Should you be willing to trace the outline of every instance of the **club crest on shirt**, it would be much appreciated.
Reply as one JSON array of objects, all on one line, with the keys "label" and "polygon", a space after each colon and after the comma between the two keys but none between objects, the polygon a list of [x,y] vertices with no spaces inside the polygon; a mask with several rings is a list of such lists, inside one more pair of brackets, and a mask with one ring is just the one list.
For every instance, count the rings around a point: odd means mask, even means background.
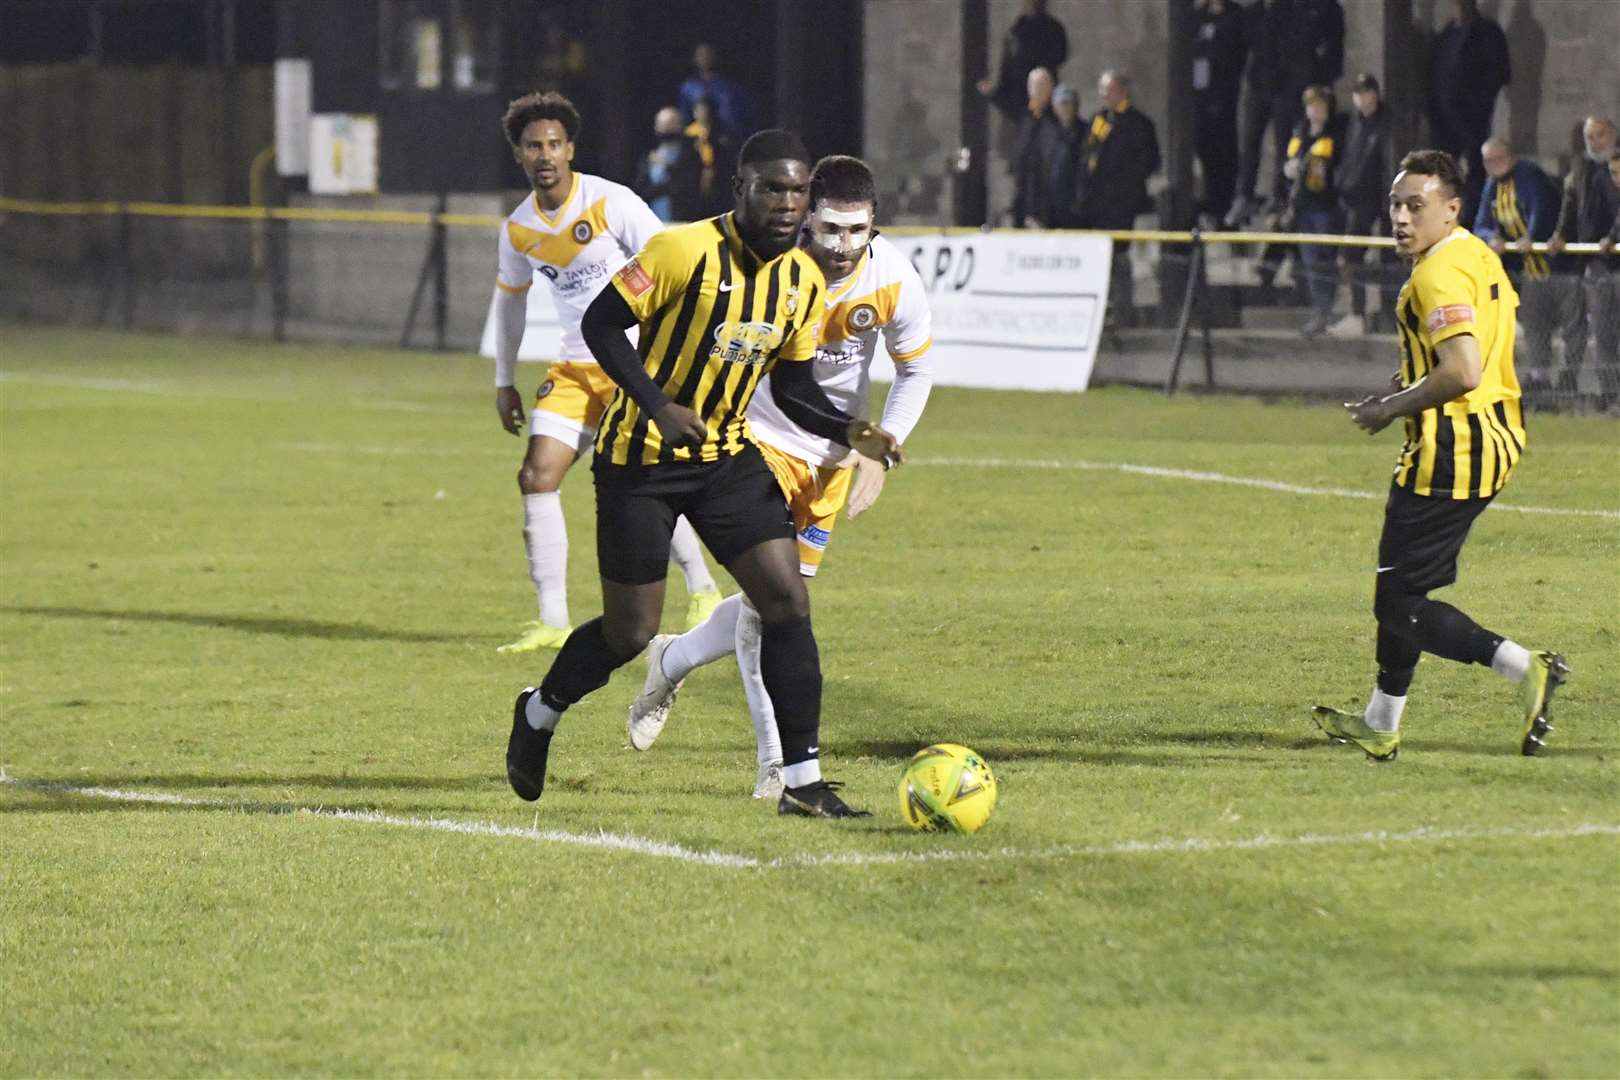
[{"label": "club crest on shirt", "polygon": [[594,234],[592,226],[588,220],[581,219],[574,224],[571,231],[572,237],[576,243],[583,245],[589,242]]},{"label": "club crest on shirt", "polygon": [[874,305],[866,304],[860,304],[853,308],[848,315],[848,324],[851,329],[858,332],[864,332],[870,330],[878,323],[878,313]]},{"label": "club crest on shirt", "polygon": [[799,301],[800,288],[796,286],[788,286],[783,292],[783,312],[790,317],[796,314]]},{"label": "club crest on shirt", "polygon": [[555,384],[554,380],[548,379],[541,384],[536,393],[536,400],[545,398],[554,388]]}]

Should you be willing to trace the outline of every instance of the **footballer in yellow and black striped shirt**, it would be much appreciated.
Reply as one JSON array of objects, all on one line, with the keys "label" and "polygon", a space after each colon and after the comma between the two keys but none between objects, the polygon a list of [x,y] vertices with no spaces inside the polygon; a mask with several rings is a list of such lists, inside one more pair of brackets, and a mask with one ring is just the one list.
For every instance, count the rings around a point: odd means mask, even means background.
[{"label": "footballer in yellow and black striped shirt", "polygon": [[1377,761],[1394,760],[1400,744],[1399,722],[1417,663],[1423,652],[1491,668],[1521,687],[1517,718],[1521,754],[1537,754],[1551,729],[1548,711],[1551,694],[1569,673],[1564,658],[1549,650],[1533,651],[1482,627],[1457,608],[1427,594],[1457,581],[1457,558],[1476,518],[1502,489],[1520,459],[1526,443],[1513,355],[1517,297],[1497,255],[1482,241],[1458,226],[1463,181],[1456,159],[1441,151],[1425,150],[1406,155],[1390,191],[1390,218],[1398,252],[1414,260],[1411,274],[1397,301],[1402,356],[1392,392],[1345,405],[1354,423],[1373,434],[1404,416],[1408,433],[1392,481],[1379,543],[1374,600],[1378,672],[1370,701],[1360,716],[1317,705],[1316,721],[1331,738],[1356,744]]},{"label": "footballer in yellow and black striped shirt", "polygon": [[[763,375],[771,372],[774,402],[798,426],[890,466],[904,460],[898,441],[880,428],[837,409],[815,382],[812,367],[827,285],[817,263],[797,245],[809,206],[810,164],[803,142],[791,132],[767,129],[744,142],[732,181],[736,209],[720,217],[659,233],[595,297],[581,319],[583,340],[618,389],[599,425],[593,469],[597,495],[597,551],[605,613],[573,630],[540,686],[518,695],[507,755],[508,778],[519,797],[532,801],[542,794],[551,735],[564,709],[607,682],[612,672],[647,649],[650,665],[661,665],[669,638],[650,645],[662,612],[670,540],[677,517],[685,516],[714,556],[729,570],[762,620],[761,671],[781,735],[784,786],[779,813],[826,817],[858,816],[821,777],[819,755],[821,673],[792,519],[781,489],[749,432],[745,411]],[[662,726],[676,688],[660,676],[648,684],[663,700],[629,727],[632,746],[647,747]],[[640,325],[639,346],[631,346],[624,330]]]},{"label": "footballer in yellow and black striped shirt", "polygon": [[702,444],[694,450],[667,442],[646,410],[621,386],[604,416],[596,442],[598,466],[645,466],[694,459],[711,463],[740,452],[748,442],[744,410],[766,369],[776,363],[801,363],[813,359],[826,292],[825,279],[812,258],[800,246],[770,260],[758,258],[740,237],[733,213],[659,233],[610,280],[640,324],[642,368],[674,403],[691,408],[706,427]]}]

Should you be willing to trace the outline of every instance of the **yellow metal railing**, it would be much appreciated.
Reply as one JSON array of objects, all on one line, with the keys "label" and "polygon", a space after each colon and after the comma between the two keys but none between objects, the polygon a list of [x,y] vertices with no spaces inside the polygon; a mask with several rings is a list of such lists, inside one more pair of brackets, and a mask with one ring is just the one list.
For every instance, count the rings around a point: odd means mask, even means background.
[{"label": "yellow metal railing", "polygon": [[[421,211],[366,210],[317,207],[286,207],[173,204],[144,201],[57,202],[0,196],[0,213],[60,216],[108,216],[125,214],[136,217],[271,221],[269,220],[424,226],[440,225],[453,228],[498,228],[505,218],[500,215]],[[1278,243],[1367,248],[1394,248],[1394,240],[1386,237],[1256,231],[1202,232],[1167,230],[1074,230],[1042,230],[1059,234],[1104,236],[1119,241],[1177,244],[1241,244]],[[888,235],[935,236],[979,235],[985,232],[1014,233],[1024,230],[944,226],[885,226],[883,231]],[[1564,246],[1562,253],[1580,255],[1604,254],[1598,243],[1571,243]],[[1546,254],[1547,244],[1538,242],[1530,250]]]}]

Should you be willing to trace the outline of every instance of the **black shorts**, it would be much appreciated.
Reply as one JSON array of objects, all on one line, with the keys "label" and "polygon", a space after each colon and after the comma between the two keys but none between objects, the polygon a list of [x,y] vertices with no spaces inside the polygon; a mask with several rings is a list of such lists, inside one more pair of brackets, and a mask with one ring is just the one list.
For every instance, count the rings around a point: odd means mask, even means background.
[{"label": "black shorts", "polygon": [[600,456],[593,467],[597,505],[597,551],[600,576],[616,583],[637,585],[663,581],[667,575],[671,537],[677,516],[685,516],[714,557],[725,566],[758,544],[775,539],[793,539],[796,530],[781,489],[756,446],[749,444],[742,452],[713,463],[668,463],[636,468],[606,464]]},{"label": "black shorts", "polygon": [[1378,572],[1381,585],[1409,594],[1422,594],[1455,583],[1457,576],[1457,558],[1475,520],[1495,496],[1460,500],[1444,497],[1417,495],[1392,483],[1378,549]]}]

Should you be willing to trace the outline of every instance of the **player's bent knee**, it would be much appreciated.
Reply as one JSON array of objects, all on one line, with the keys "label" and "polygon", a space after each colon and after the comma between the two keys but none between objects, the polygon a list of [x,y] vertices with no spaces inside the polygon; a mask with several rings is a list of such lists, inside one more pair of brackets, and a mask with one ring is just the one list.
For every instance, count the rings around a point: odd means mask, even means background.
[{"label": "player's bent knee", "polygon": [[766,595],[749,597],[764,624],[776,624],[808,619],[810,612],[809,592],[804,586],[803,579],[795,578],[790,585],[784,582],[784,587],[767,590]]},{"label": "player's bent knee", "polygon": [[519,468],[518,477],[520,491],[524,494],[540,494],[558,491],[564,474],[564,470],[555,470],[526,462]]},{"label": "player's bent knee", "polygon": [[613,652],[620,657],[627,659],[635,656],[644,650],[658,629],[658,618],[656,614],[650,616],[638,614],[634,616],[613,618],[604,616],[602,631],[604,639]]},{"label": "player's bent knee", "polygon": [[1410,623],[1415,609],[1425,601],[1425,595],[1404,592],[1394,587],[1384,587],[1381,582],[1375,594],[1373,611],[1378,624],[1397,631],[1403,631]]}]

